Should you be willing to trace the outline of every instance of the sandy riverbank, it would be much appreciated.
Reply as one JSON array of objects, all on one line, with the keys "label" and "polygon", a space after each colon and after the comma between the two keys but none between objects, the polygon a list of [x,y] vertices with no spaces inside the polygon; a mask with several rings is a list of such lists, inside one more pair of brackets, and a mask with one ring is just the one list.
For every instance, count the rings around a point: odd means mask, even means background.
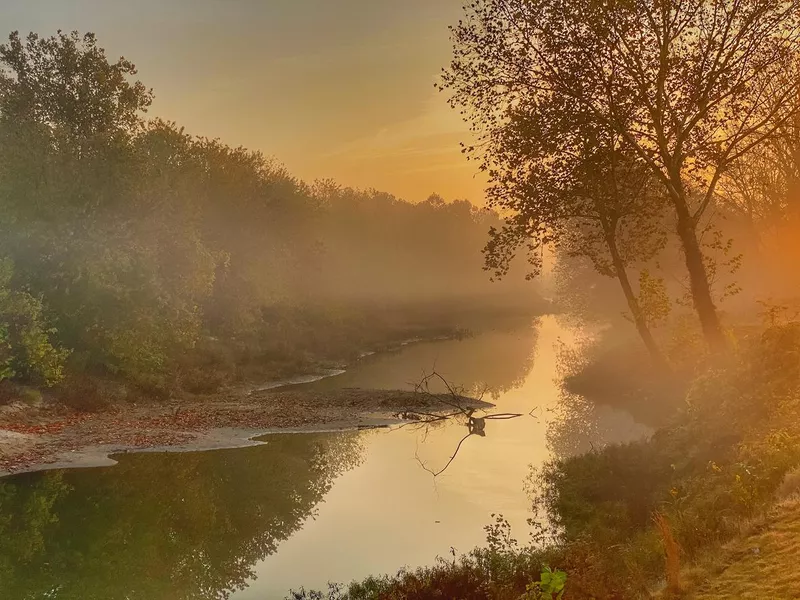
[{"label": "sandy riverbank", "polygon": [[[34,408],[22,405],[5,406],[0,409],[0,475],[55,468],[103,466],[115,464],[110,455],[133,451],[192,451],[235,447],[258,444],[253,438],[274,432],[296,432],[382,426],[400,422],[396,414],[412,410],[431,412],[448,408],[453,399],[448,395],[433,396],[398,390],[368,390],[352,388],[325,392],[287,389],[258,391],[247,394],[231,392],[226,396],[200,397],[178,403],[135,405],[116,405],[99,412],[79,413],[57,405],[46,405]],[[488,408],[490,404],[474,399],[461,398],[459,403],[465,407]]]}]

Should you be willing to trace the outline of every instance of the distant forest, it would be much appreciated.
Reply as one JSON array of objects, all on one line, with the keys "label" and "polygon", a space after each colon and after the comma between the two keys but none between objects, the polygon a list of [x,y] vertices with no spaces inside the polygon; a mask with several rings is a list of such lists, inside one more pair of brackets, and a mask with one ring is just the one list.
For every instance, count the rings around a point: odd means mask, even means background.
[{"label": "distant forest", "polygon": [[0,49],[0,357],[0,380],[43,386],[59,385],[85,397],[97,396],[97,383],[85,389],[88,374],[132,382],[150,394],[169,394],[176,385],[207,392],[241,374],[248,365],[271,364],[276,375],[318,359],[340,357],[425,324],[412,315],[449,315],[466,305],[497,306],[512,300],[518,307],[530,308],[534,293],[522,280],[492,285],[482,267],[487,231],[501,223],[497,215],[461,199],[450,203],[435,195],[414,204],[383,192],[345,188],[331,181],[302,182],[261,153],[190,135],[175,123],[145,118],[154,93],[135,79],[136,67],[126,59],[110,62],[94,36],[60,33],[50,38],[13,33]]}]

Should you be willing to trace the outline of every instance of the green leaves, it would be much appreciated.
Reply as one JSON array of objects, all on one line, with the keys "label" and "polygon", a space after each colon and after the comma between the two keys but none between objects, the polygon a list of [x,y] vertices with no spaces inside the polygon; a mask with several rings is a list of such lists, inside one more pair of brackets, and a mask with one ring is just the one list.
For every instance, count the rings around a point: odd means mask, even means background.
[{"label": "green leaves", "polygon": [[567,573],[557,569],[553,570],[549,566],[545,566],[542,571],[539,582],[530,583],[527,587],[527,592],[522,600],[561,600],[564,595],[567,578]]},{"label": "green leaves", "polygon": [[653,277],[647,269],[642,269],[639,275],[639,289],[638,302],[643,317],[650,326],[657,326],[663,323],[670,315],[672,308],[672,304],[665,285],[663,278],[657,277]]},{"label": "green leaves", "polygon": [[50,338],[55,338],[56,330],[50,327],[44,314],[44,306],[41,299],[35,297],[26,291],[11,287],[13,265],[9,259],[0,259],[0,380],[17,378],[51,387],[64,378],[64,363],[70,352],[53,344]]},{"label": "green leaves", "polygon": [[112,137],[122,132],[131,131],[141,124],[141,114],[152,103],[153,95],[139,81],[130,82],[128,78],[136,74],[135,66],[123,57],[111,64],[106,57],[104,50],[97,45],[96,37],[90,33],[80,36],[77,32],[65,33],[60,31],[55,35],[44,39],[33,32],[23,40],[17,31],[10,34],[8,43],[0,46],[0,110],[3,117],[45,124],[52,128],[58,138],[73,148],[87,151],[97,136]]},{"label": "green leaves", "polygon": [[[416,204],[379,192],[348,189],[324,182],[308,185],[291,176],[282,165],[260,153],[187,134],[179,125],[161,120],[143,121],[153,94],[135,79],[135,67],[128,59],[109,60],[93,34],[59,33],[50,37],[13,33],[0,49],[0,254],[14,261],[14,271],[0,271],[0,302],[5,302],[0,331],[0,378],[16,377],[51,383],[62,378],[66,347],[74,350],[71,369],[92,376],[114,376],[168,393],[185,366],[196,369],[203,359],[197,343],[207,338],[227,347],[229,375],[241,366],[286,361],[287,357],[328,358],[328,347],[353,349],[361,342],[334,339],[343,329],[326,309],[343,304],[353,308],[399,298],[423,302],[469,295],[483,297],[489,286],[480,268],[485,231],[501,219],[462,200],[447,203],[437,196]],[[506,298],[524,288],[505,286]]]},{"label": "green leaves", "polygon": [[541,579],[539,583],[540,588],[544,597],[549,598],[555,597],[560,600],[563,596],[567,579],[567,573],[557,570],[553,571],[548,565],[541,574]]}]

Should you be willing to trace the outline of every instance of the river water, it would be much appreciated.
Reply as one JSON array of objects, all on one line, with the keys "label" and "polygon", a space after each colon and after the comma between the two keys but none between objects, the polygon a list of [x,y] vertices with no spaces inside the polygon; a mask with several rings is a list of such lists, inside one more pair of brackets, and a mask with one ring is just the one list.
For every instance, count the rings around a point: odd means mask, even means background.
[{"label": "river water", "polygon": [[413,343],[395,352],[365,357],[345,373],[307,385],[322,389],[334,387],[407,388],[434,368],[451,382],[469,390],[490,389],[485,398],[497,405],[493,412],[521,413],[522,418],[487,421],[485,437],[469,436],[446,471],[434,479],[430,472],[444,467],[468,431],[463,423],[451,422],[434,429],[406,427],[383,430],[267,436],[262,447],[179,454],[127,454],[113,468],[54,471],[22,475],[0,481],[0,599],[141,600],[205,599],[262,600],[285,597],[290,589],[326,587],[328,581],[341,582],[432,563],[436,558],[482,545],[492,513],[505,515],[519,540],[525,540],[531,505],[523,487],[531,469],[556,454],[639,437],[648,430],[623,412],[566,402],[557,383],[558,347],[575,343],[576,333],[550,316],[523,323],[490,329],[465,339]]}]

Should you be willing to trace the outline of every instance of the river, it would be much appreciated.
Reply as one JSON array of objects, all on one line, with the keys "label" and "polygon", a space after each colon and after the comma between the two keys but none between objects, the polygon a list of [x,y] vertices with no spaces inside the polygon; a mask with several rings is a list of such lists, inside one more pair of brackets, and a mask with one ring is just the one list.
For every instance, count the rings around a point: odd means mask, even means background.
[{"label": "river", "polygon": [[307,385],[326,390],[332,387],[393,388],[408,387],[434,368],[450,381],[469,390],[490,389],[485,398],[496,404],[495,412],[521,413],[518,419],[487,422],[485,437],[469,436],[446,471],[435,478],[430,474],[445,465],[468,430],[462,423],[450,422],[433,430],[409,426],[387,430],[269,435],[262,446],[209,452],[123,455],[115,467],[53,471],[15,476],[0,482],[0,597],[18,600],[49,598],[84,600],[138,599],[145,600],[203,599],[264,600],[285,597],[291,588],[325,588],[328,581],[341,582],[428,564],[452,551],[465,552],[482,543],[493,513],[505,515],[519,540],[525,540],[531,505],[523,487],[531,469],[558,452],[637,438],[648,431],[624,412],[589,407],[574,419],[567,419],[556,376],[559,344],[574,344],[576,333],[550,316],[519,324],[490,329],[464,339],[411,343],[394,352],[365,357],[343,374]]}]

